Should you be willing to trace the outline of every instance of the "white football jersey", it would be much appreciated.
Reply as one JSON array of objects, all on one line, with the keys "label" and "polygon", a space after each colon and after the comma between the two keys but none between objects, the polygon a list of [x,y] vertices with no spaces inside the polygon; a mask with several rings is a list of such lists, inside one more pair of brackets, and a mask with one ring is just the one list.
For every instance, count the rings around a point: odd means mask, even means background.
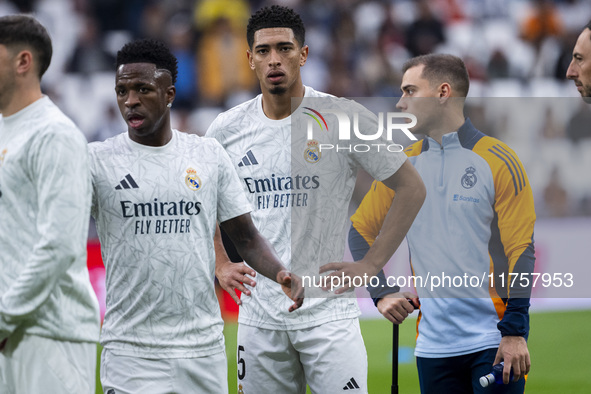
[{"label": "white football jersey", "polygon": [[[326,263],[342,261],[348,224],[348,207],[354,187],[358,168],[363,168],[378,180],[383,180],[394,174],[406,159],[406,155],[399,151],[393,153],[382,149],[380,154],[344,149],[321,150],[321,144],[343,145],[339,138],[337,117],[329,114],[330,109],[341,110],[348,114],[357,113],[359,129],[366,130],[377,127],[377,117],[355,102],[325,94],[306,87],[304,100],[291,116],[280,120],[271,120],[263,112],[261,95],[219,115],[209,128],[207,136],[216,138],[227,151],[242,181],[242,185],[255,209],[252,216],[258,229],[271,242],[285,265],[298,275],[317,275],[319,266]],[[259,275],[251,297],[243,296],[239,317],[239,323],[270,329],[297,329],[315,326],[330,321],[357,317],[360,313],[355,299],[350,297],[329,298],[327,293],[307,287],[303,307],[292,313],[287,312],[291,301],[285,297],[276,283]],[[313,139],[308,138],[307,129],[311,123],[314,127]],[[368,143],[352,135],[351,144]],[[383,138],[371,143],[387,143]]]},{"label": "white football jersey", "polygon": [[86,260],[86,249],[90,204],[90,184],[88,166],[87,141],[79,130],[46,95],[38,100],[11,116],[0,118],[0,342],[17,328],[26,333],[66,341],[96,342],[99,335],[100,319],[97,299],[90,283]]},{"label": "white football jersey", "polygon": [[222,222],[252,211],[236,173],[226,153],[217,141],[173,130],[172,140],[163,147],[152,147],[134,143],[126,132],[106,141],[89,144],[93,190],[92,214],[96,221],[106,273],[106,311],[100,342],[115,354],[148,358],[184,358],[204,356],[224,350],[223,323],[214,289],[215,256],[213,243],[216,221]]}]

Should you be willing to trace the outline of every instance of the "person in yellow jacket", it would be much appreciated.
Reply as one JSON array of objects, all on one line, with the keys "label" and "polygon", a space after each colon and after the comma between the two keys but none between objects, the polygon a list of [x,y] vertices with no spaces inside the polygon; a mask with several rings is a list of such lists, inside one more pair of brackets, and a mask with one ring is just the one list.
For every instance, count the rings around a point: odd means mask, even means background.
[{"label": "person in yellow jacket", "polygon": [[[525,376],[530,370],[530,359],[526,341],[529,331],[529,288],[509,287],[506,280],[509,273],[533,273],[534,261],[533,232],[535,219],[534,204],[529,181],[524,168],[514,151],[502,142],[478,131],[462,113],[469,86],[469,78],[463,61],[453,55],[431,54],[411,59],[405,64],[401,87],[403,94],[397,106],[401,111],[416,115],[418,122],[412,133],[426,134],[424,138],[405,149],[409,159],[420,174],[427,188],[426,200],[407,234],[413,274],[417,279],[416,289],[421,304],[417,327],[417,342],[415,351],[422,393],[445,392],[485,392],[478,379],[490,372],[492,365],[504,361],[504,385],[496,388],[504,393],[523,393]],[[394,191],[375,181],[353,217],[349,243],[355,260],[359,260],[377,237],[394,195]],[[407,294],[395,293],[400,290],[381,285],[369,290],[380,312],[395,324],[400,324],[413,309]],[[474,289],[471,282],[458,287],[455,278],[483,278]],[[511,367],[514,373],[513,382],[509,382]],[[434,285],[433,278],[440,280],[438,289]]]}]

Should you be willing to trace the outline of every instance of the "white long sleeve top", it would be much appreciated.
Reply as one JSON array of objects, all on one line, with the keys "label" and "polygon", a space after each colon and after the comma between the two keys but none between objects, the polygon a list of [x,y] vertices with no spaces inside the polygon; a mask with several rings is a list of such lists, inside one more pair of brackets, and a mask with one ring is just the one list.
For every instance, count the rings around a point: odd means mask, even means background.
[{"label": "white long sleeve top", "polygon": [[86,139],[70,119],[66,117],[48,97],[45,96],[15,114],[0,119],[0,341],[8,337],[17,329],[29,334],[62,340],[94,342],[98,340],[99,330],[98,302],[91,286],[86,265],[86,243],[91,197]]}]

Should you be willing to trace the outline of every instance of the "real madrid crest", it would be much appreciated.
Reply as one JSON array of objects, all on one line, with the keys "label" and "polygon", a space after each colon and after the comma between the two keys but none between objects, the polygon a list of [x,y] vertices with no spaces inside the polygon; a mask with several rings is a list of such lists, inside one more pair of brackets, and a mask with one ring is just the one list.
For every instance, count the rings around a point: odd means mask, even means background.
[{"label": "real madrid crest", "polygon": [[319,144],[318,141],[314,140],[309,140],[307,143],[307,148],[306,148],[304,153],[304,157],[306,161],[313,164],[318,162],[320,160],[321,156],[321,152],[319,148]]},{"label": "real madrid crest", "polygon": [[469,189],[473,187],[477,182],[477,178],[475,174],[476,169],[473,167],[469,167],[465,169],[466,173],[462,176],[461,180],[461,184],[464,188]]},{"label": "real madrid crest", "polygon": [[0,154],[0,165],[1,167],[4,161],[5,157],[5,156],[7,152],[7,149],[4,149]]},{"label": "real madrid crest", "polygon": [[202,186],[202,182],[198,175],[197,176],[196,170],[190,167],[186,171],[187,174],[185,178],[185,183],[189,188],[190,189],[195,191],[201,188]]}]

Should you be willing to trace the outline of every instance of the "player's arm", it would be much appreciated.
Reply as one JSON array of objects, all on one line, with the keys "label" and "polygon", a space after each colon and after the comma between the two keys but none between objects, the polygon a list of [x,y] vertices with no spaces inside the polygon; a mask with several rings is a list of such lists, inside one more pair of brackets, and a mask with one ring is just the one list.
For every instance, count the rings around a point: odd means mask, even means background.
[{"label": "player's arm", "polygon": [[[535,217],[533,194],[524,168],[515,153],[503,144],[497,148],[493,148],[498,158],[498,166],[493,168],[495,179],[495,213],[497,217],[499,245],[507,259],[509,273],[522,273],[531,274],[534,270],[535,259],[534,255],[533,236]],[[526,340],[529,332],[529,311],[531,287],[519,288],[520,282],[516,280],[508,290],[507,306],[503,318],[498,324],[502,339],[495,360],[495,364],[503,360],[505,366],[503,378],[504,383],[508,383],[511,368],[513,368],[514,380],[518,380],[529,372],[531,364]]]},{"label": "player's arm", "polygon": [[[378,235],[395,194],[395,192],[380,182],[374,181],[370,189],[362,201],[355,213],[351,218],[352,223],[349,233],[349,246],[353,259],[357,261],[363,259]],[[368,285],[367,288],[374,302],[380,313],[391,322],[399,324],[413,311],[414,307],[407,299],[414,299],[414,303],[418,308],[418,299],[414,294],[406,292],[400,293],[399,286],[389,286],[382,269],[377,275],[379,282],[377,286]]]},{"label": "player's arm", "polygon": [[284,267],[271,244],[262,236],[253,223],[250,214],[246,213],[223,222],[219,225],[228,235],[245,261],[259,273],[275,281],[280,284],[284,293],[295,302],[289,309],[290,312],[295,310],[301,306],[303,302],[303,297],[302,288],[297,277],[291,273]]},{"label": "player's arm", "polygon": [[[379,234],[364,257],[356,263],[331,263],[321,266],[320,273],[335,270],[329,275],[341,277],[352,277],[376,276],[400,245],[422,205],[426,195],[425,187],[420,176],[410,161],[406,160],[393,175],[383,181],[386,186],[395,191],[391,204],[385,217]],[[334,292],[340,294],[348,290],[350,286],[346,285]]]},{"label": "player's arm", "polygon": [[0,341],[4,340],[24,321],[31,318],[46,301],[55,288],[60,278],[78,257],[86,253],[86,240],[88,228],[90,201],[90,186],[88,161],[86,142],[82,139],[59,133],[50,133],[34,142],[31,147],[31,157],[27,163],[27,169],[36,188],[38,215],[30,224],[36,227],[38,239],[20,273],[0,297]]},{"label": "player's arm", "polygon": [[[252,292],[242,284],[247,284],[253,287],[257,284],[253,279],[256,275],[254,270],[243,263],[232,262],[225,249],[219,226],[216,226],[216,231],[214,239],[214,243],[216,259],[216,263],[215,274],[221,287],[230,295],[237,305],[243,304],[234,290],[238,290],[243,294],[250,296]],[[205,136],[211,138],[217,139],[221,136],[220,132],[221,128],[220,123],[220,114],[211,124],[206,132]]]},{"label": "player's arm", "polygon": [[231,261],[227,254],[223,243],[219,226],[216,225],[216,230],[214,238],[214,242],[216,261],[215,274],[221,286],[232,298],[238,306],[242,304],[235,291],[238,290],[242,293],[250,297],[251,291],[243,285],[246,284],[253,287],[257,284],[252,278],[256,276],[255,271],[243,263],[236,263]]},{"label": "player's arm", "polygon": [[[250,214],[251,209],[237,174],[229,157],[217,140],[209,139],[208,143],[212,143],[212,149],[217,150],[218,158],[218,222],[233,243],[241,257],[252,267],[261,274],[279,283],[286,294],[295,302],[288,310],[293,311],[301,306],[303,302],[303,293],[299,278],[288,271],[283,265],[271,245],[259,232],[252,221]],[[221,246],[218,239],[217,250]]]},{"label": "player's arm", "polygon": [[409,160],[406,160],[399,170],[391,176],[383,181],[384,185],[395,191],[395,194],[387,214],[380,230],[380,234],[374,242],[361,262],[364,266],[367,264],[374,275],[380,271],[398,248],[409,230],[425,199],[426,195],[426,190],[423,182],[420,176]]}]

